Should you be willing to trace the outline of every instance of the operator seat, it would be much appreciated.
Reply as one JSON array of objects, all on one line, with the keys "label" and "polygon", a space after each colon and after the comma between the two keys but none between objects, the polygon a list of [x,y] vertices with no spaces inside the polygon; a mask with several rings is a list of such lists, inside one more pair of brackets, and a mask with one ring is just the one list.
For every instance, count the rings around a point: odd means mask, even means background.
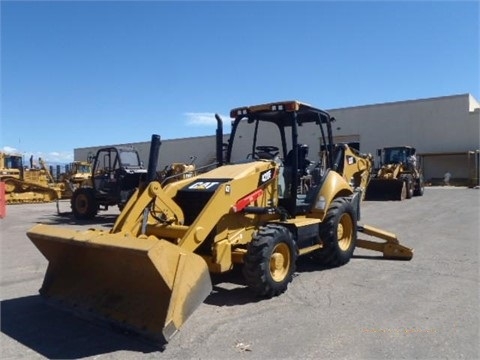
[{"label": "operator seat", "polygon": [[285,189],[285,196],[289,195],[293,176],[297,176],[297,185],[299,185],[301,177],[307,175],[307,169],[311,162],[307,159],[308,151],[308,145],[304,144],[297,144],[298,154],[297,169],[293,169],[294,163],[294,149],[290,150],[285,159],[284,164],[285,165],[283,175],[284,175]]},{"label": "operator seat", "polygon": [[[298,176],[303,176],[307,174],[307,169],[310,164],[310,162],[307,157],[308,157],[309,148],[308,145],[304,144],[299,144],[297,145],[298,151],[298,164],[297,162],[298,168]],[[287,155],[286,159],[285,160],[285,167],[289,167],[293,166],[294,158],[294,149],[291,149]]]}]

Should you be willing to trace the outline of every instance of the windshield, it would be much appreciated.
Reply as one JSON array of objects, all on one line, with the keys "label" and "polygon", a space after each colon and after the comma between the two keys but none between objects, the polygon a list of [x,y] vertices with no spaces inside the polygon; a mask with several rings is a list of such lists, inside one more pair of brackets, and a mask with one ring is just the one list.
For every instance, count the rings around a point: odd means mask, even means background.
[{"label": "windshield", "polygon": [[4,167],[8,169],[21,169],[22,167],[22,158],[23,157],[19,156],[9,155],[11,156],[6,156],[5,159]]},{"label": "windshield", "polygon": [[[292,148],[292,126],[284,126],[283,129],[285,136],[285,150],[282,145],[282,131],[275,123],[268,121],[258,121],[248,122],[247,119],[242,119],[239,123],[235,131],[230,160],[232,162],[236,162],[243,161],[255,158],[254,155],[261,158],[266,152],[277,156],[283,160],[287,158],[288,154]],[[309,122],[298,126],[298,144],[303,145],[311,161],[318,162],[321,154],[320,149],[324,148],[321,131],[319,125],[313,122]],[[258,148],[263,146],[268,148]]]},{"label": "windshield", "polygon": [[282,145],[280,129],[273,123],[264,121],[262,122],[253,122],[249,123],[246,118],[239,123],[236,129],[235,138],[232,145],[232,149],[230,161],[233,162],[238,162],[254,158],[255,153],[261,152],[256,148],[259,146],[268,146],[273,147],[271,153],[283,156],[282,151]]},{"label": "windshield", "polygon": [[77,169],[77,172],[80,173],[90,173],[91,171],[91,167],[88,165],[79,165]]},{"label": "windshield", "polygon": [[140,161],[136,152],[132,150],[120,150],[120,158],[122,166],[127,167],[139,167],[140,165]]},{"label": "windshield", "polygon": [[384,163],[386,164],[399,163],[406,163],[407,157],[406,149],[404,148],[387,148],[386,150],[385,148],[384,159]]}]

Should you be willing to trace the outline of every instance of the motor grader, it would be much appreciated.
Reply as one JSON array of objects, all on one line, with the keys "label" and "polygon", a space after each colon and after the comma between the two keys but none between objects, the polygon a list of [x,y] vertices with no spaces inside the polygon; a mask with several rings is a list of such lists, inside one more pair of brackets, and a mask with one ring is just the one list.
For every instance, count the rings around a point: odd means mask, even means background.
[{"label": "motor grader", "polygon": [[[414,250],[401,245],[395,235],[370,226],[358,224],[363,186],[353,186],[358,174],[368,170],[368,158],[348,151],[348,146],[334,146],[332,139],[332,118],[327,112],[297,101],[286,101],[232,109],[232,128],[225,158],[222,154],[222,133],[217,131],[218,166],[210,171],[163,186],[155,179],[159,136],[153,134],[146,182],[133,194],[109,231],[94,229],[83,231],[41,224],[30,229],[27,235],[49,262],[48,267],[40,293],[51,302],[89,319],[99,319],[143,335],[158,342],[167,342],[212,290],[210,273],[223,273],[241,266],[247,287],[259,296],[269,298],[285,292],[294,275],[296,259],[300,256],[311,256],[320,268],[341,266],[349,261],[356,246],[381,252],[385,258],[411,260]],[[304,137],[320,141],[316,160],[307,161],[302,150]],[[298,191],[304,176],[311,176],[307,191]],[[357,239],[358,232],[381,238],[381,241]]]},{"label": "motor grader", "polygon": [[27,167],[23,165],[23,156],[19,154],[9,154],[4,152],[0,152],[0,181],[5,183],[5,194],[6,204],[16,204],[42,202],[50,202],[61,198],[65,187],[60,183],[56,183],[46,166],[45,162],[40,159],[40,167]]},{"label": "motor grader", "polygon": [[414,196],[422,196],[424,193],[424,181],[422,171],[416,155],[416,149],[410,146],[396,146],[394,147],[387,147],[377,150],[377,157],[379,166],[373,170],[367,190],[366,195],[366,200],[403,200],[412,198]]}]

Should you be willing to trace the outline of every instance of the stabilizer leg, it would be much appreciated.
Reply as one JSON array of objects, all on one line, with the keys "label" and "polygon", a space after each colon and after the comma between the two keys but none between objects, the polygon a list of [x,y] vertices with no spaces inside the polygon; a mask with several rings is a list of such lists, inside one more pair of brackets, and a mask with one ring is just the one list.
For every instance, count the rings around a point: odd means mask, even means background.
[{"label": "stabilizer leg", "polygon": [[383,252],[383,258],[401,260],[412,260],[414,250],[400,244],[395,234],[385,231],[376,228],[368,225],[357,226],[358,231],[365,234],[385,240],[385,242],[381,243],[363,239],[357,239],[356,246],[362,248],[380,252]]}]

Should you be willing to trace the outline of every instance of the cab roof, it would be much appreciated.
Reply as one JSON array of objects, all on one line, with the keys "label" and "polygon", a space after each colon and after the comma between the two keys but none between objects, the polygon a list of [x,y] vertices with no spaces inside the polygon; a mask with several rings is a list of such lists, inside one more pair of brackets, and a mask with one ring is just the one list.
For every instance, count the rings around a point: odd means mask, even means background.
[{"label": "cab roof", "polygon": [[319,120],[323,123],[335,120],[325,111],[314,107],[306,103],[295,100],[289,100],[287,101],[281,101],[235,108],[230,111],[230,117],[232,118],[245,117],[251,119],[258,119],[277,122],[282,118],[286,120],[290,118],[288,115],[293,112],[296,112],[298,123],[318,122]]}]

